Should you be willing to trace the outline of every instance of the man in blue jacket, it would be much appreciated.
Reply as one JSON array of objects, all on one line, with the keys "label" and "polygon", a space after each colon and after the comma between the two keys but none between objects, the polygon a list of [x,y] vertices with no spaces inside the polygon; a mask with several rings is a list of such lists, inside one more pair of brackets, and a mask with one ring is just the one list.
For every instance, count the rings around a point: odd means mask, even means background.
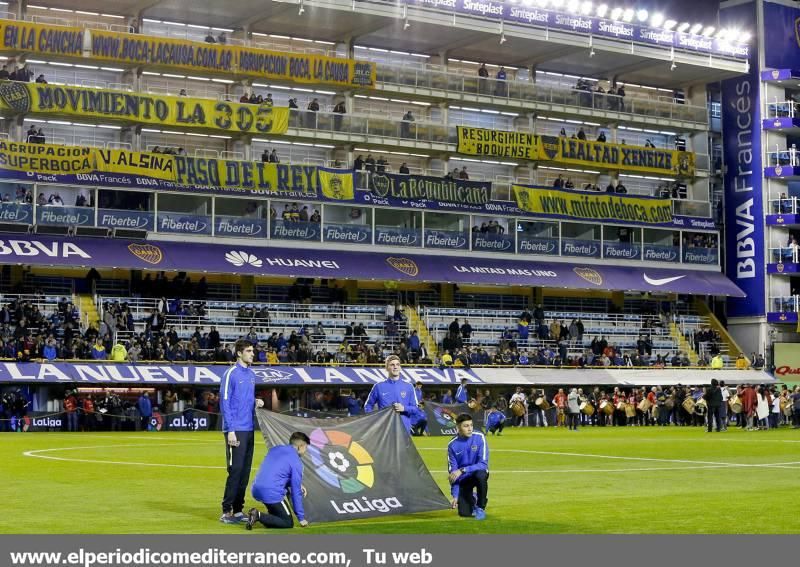
[{"label": "man in blue jacket", "polygon": [[489,452],[485,436],[481,433],[473,430],[473,424],[472,417],[468,414],[460,414],[456,419],[458,434],[448,443],[448,468],[452,499],[451,508],[458,508],[458,516],[467,517],[474,516],[476,520],[482,520],[486,518],[485,508],[487,503],[488,481],[488,468]]},{"label": "man in blue jacket", "polygon": [[310,442],[309,437],[301,432],[294,432],[290,437],[288,445],[281,445],[270,448],[259,469],[251,491],[254,498],[266,505],[267,513],[261,513],[255,508],[249,509],[246,529],[251,530],[254,525],[259,522],[266,527],[284,529],[293,527],[292,517],[284,498],[288,489],[295,514],[301,527],[306,527],[309,523],[305,520],[302,498],[306,496],[306,488],[302,485],[303,467],[300,457],[305,453]]},{"label": "man in blue jacket", "polygon": [[415,390],[412,384],[400,378],[401,366],[399,357],[395,355],[389,355],[386,360],[385,364],[388,375],[387,379],[374,385],[364,406],[364,413],[370,413],[376,405],[379,410],[392,406],[395,412],[400,414],[407,432],[411,432],[412,419],[418,415],[418,401]]},{"label": "man in blue jacket", "polygon": [[234,524],[248,521],[243,512],[245,497],[251,470],[254,446],[254,407],[263,407],[263,400],[255,400],[255,375],[250,367],[254,357],[254,349],[251,340],[241,339],[235,342],[237,363],[228,370],[222,378],[220,390],[220,404],[223,417],[223,430],[226,440],[226,463],[228,472],[222,504],[222,514],[220,521],[227,524]]},{"label": "man in blue jacket", "polygon": [[152,404],[148,393],[144,392],[137,401],[137,407],[140,417],[141,430],[146,431],[150,430],[150,422],[152,415]]},{"label": "man in blue jacket", "polygon": [[456,390],[455,401],[457,403],[467,403],[468,401],[467,380],[464,378],[462,378],[460,387]]}]

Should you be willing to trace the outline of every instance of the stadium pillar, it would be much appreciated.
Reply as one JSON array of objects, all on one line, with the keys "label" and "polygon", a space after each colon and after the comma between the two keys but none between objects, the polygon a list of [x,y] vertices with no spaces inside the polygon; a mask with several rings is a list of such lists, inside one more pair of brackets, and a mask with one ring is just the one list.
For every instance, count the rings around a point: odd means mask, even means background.
[{"label": "stadium pillar", "polygon": [[14,118],[14,121],[10,121],[9,130],[9,135],[10,139],[20,141],[27,141],[25,137],[24,120],[24,115],[19,115]]},{"label": "stadium pillar", "polygon": [[255,299],[255,277],[248,275],[242,275],[240,282],[240,291],[242,300],[250,300]]},{"label": "stadium pillar", "polygon": [[133,151],[143,151],[147,149],[141,147],[141,125],[135,126],[123,127],[120,131],[120,137],[119,141],[122,143],[128,143]]},{"label": "stadium pillar", "polygon": [[252,35],[249,28],[249,25],[245,24],[241,31],[235,31],[231,36],[232,39],[241,39],[244,43],[244,45],[249,46],[251,43]]},{"label": "stadium pillar", "polygon": [[448,124],[449,112],[449,107],[448,103],[444,102],[440,103],[439,102],[439,107],[441,115],[441,119],[444,124]]},{"label": "stadium pillar", "polygon": [[612,303],[617,309],[618,307],[620,314],[624,309],[624,292],[620,291],[616,291],[611,294]]},{"label": "stadium pillar", "polygon": [[23,20],[26,14],[28,1],[26,0],[11,0],[9,3],[9,13],[15,13],[18,20]]},{"label": "stadium pillar", "polygon": [[358,299],[358,282],[354,280],[348,280],[341,283],[342,287],[345,291],[347,295],[347,302],[351,304],[355,304]]},{"label": "stadium pillar", "polygon": [[440,301],[443,306],[452,306],[454,301],[454,297],[455,287],[453,284],[442,283],[440,287]]},{"label": "stadium pillar", "polygon": [[536,65],[529,65],[528,68],[528,81],[535,84],[536,82]]},{"label": "stadium pillar", "polygon": [[134,91],[137,92],[141,90],[141,75],[142,67],[135,67],[125,71],[122,76],[121,82],[130,84]]}]

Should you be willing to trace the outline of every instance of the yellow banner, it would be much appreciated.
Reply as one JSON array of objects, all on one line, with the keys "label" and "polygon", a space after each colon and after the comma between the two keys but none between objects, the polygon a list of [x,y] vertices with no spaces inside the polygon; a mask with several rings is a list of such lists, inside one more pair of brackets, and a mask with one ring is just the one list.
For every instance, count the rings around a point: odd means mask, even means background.
[{"label": "yellow banner", "polygon": [[334,200],[352,200],[355,198],[353,181],[353,175],[348,173],[344,174],[342,171],[330,170],[319,170],[319,176],[322,193],[326,198]]},{"label": "yellow banner", "polygon": [[92,148],[9,142],[0,141],[0,170],[5,170],[46,175],[57,174],[70,174],[87,173],[95,170],[96,160],[96,154]]},{"label": "yellow banner", "polygon": [[106,187],[135,187],[157,190],[231,192],[316,199],[349,200],[354,199],[354,174],[352,170],[329,169],[311,165],[282,164],[158,154],[123,150],[8,142],[0,140],[0,180],[23,180]]},{"label": "yellow banner", "polygon": [[490,157],[497,157],[514,159],[538,160],[538,136],[530,133],[502,131],[462,126],[457,126],[458,147],[457,151],[463,154]]},{"label": "yellow banner", "polygon": [[90,30],[91,58],[140,65],[159,66],[190,71],[200,71],[228,72],[261,79],[285,80],[294,82],[369,87],[374,86],[376,79],[376,63],[312,54],[278,52],[249,47],[208,43],[179,39],[164,38],[135,34]]},{"label": "yellow banner", "polygon": [[670,224],[672,220],[672,205],[670,199],[635,197],[619,194],[539,188],[513,185],[512,188],[517,204],[522,210],[543,216],[567,219],[582,219],[596,221],[629,222],[652,224]]},{"label": "yellow banner", "polygon": [[514,132],[459,126],[457,128],[458,142],[457,151],[462,154],[511,159],[522,159],[534,161],[546,161],[561,165],[599,168],[688,177],[694,176],[696,170],[694,153],[680,151],[565,138],[566,137],[541,136],[523,132]]},{"label": "yellow banner", "polygon": [[587,167],[597,167],[620,170],[688,177],[695,176],[695,153],[610,143],[566,138],[543,137],[539,159],[552,161],[560,164]]},{"label": "yellow banner", "polygon": [[96,89],[10,81],[0,81],[0,110],[9,110],[16,113],[38,113],[61,116],[89,117],[151,125],[179,127],[258,134],[282,134],[288,130],[289,108],[255,105],[193,98],[155,95]]},{"label": "yellow banner", "polygon": [[24,52],[42,54],[75,56],[83,57],[84,30],[76,27],[52,26],[23,21],[7,20],[0,20],[0,52]]}]

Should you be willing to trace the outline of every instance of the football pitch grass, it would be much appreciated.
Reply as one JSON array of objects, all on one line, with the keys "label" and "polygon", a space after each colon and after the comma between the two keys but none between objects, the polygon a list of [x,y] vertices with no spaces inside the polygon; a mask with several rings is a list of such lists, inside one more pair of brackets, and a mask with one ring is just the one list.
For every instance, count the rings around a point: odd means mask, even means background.
[{"label": "football pitch grass", "polygon": [[[489,436],[490,458],[489,501],[486,520],[462,519],[452,510],[315,525],[290,533],[349,534],[519,533],[800,533],[800,433],[790,428],[749,433],[733,427],[727,432],[707,434],[703,428],[585,428],[573,433],[562,428],[507,429],[501,437]],[[266,536],[271,531],[258,527],[247,533],[243,525],[225,526],[218,521],[225,477],[223,437],[219,432],[171,433],[40,433],[0,434],[0,464],[3,500],[7,507],[0,521],[0,533],[228,533]],[[442,489],[449,497],[445,469],[445,448],[449,438],[415,438],[418,449]],[[252,480],[266,450],[257,434]],[[255,504],[249,494],[244,510]]]}]

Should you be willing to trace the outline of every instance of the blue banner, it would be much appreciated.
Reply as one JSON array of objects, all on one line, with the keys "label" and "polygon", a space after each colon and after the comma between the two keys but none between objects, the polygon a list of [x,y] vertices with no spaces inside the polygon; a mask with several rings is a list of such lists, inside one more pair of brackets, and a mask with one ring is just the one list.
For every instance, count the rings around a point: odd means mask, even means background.
[{"label": "blue banner", "polygon": [[578,256],[599,258],[600,256],[601,249],[599,241],[589,240],[563,239],[561,245],[561,251],[563,256]]},{"label": "blue banner", "polygon": [[620,259],[625,259],[638,260],[641,256],[641,245],[613,242],[605,242],[604,247],[603,258]]},{"label": "blue banner", "polygon": [[683,250],[683,260],[685,263],[709,265],[716,265],[718,262],[718,249],[689,247]]},{"label": "blue banner", "polygon": [[292,221],[286,221],[279,219],[273,219],[270,224],[270,232],[271,238],[278,239],[294,240],[313,241],[320,241],[320,225],[316,223]]},{"label": "blue banner", "polygon": [[[778,69],[786,69],[790,70],[800,68],[800,9],[769,2],[763,2],[764,55],[765,66]],[[757,61],[754,55],[753,61]]]},{"label": "blue banner", "polygon": [[212,234],[212,226],[211,217],[194,215],[184,213],[166,212],[159,212],[157,222],[157,231],[167,233],[195,234],[208,235]]},{"label": "blue banner", "polygon": [[[746,299],[728,299],[728,317],[764,316],[765,312],[765,283],[764,216],[762,178],[760,75],[757,47],[752,45],[750,73],[722,82],[723,157],[727,167],[724,175],[725,203],[726,247],[727,251],[725,270],[728,277],[746,294]],[[720,25],[757,30],[756,3],[748,3],[720,9]]]},{"label": "blue banner", "polygon": [[21,223],[32,224],[33,220],[33,208],[31,204],[0,203],[0,222]]},{"label": "blue banner", "polygon": [[38,206],[36,210],[36,224],[79,226],[94,226],[94,209],[85,207],[42,206]]},{"label": "blue banner", "polygon": [[472,250],[514,253],[514,236],[512,235],[485,233],[472,233]]},{"label": "blue banner", "polygon": [[644,255],[643,260],[648,261],[678,262],[680,255],[679,248],[676,246],[665,246],[661,245],[645,244],[644,247]]},{"label": "blue banner", "polygon": [[417,247],[421,245],[422,240],[420,231],[416,229],[376,227],[375,232],[375,245],[381,245],[402,246]]},{"label": "blue banner", "polygon": [[323,230],[323,239],[327,242],[341,242],[371,244],[372,232],[370,226],[361,225],[326,223]]},{"label": "blue banner", "polygon": [[794,312],[769,312],[767,315],[767,322],[774,324],[789,324],[794,325],[798,324],[798,313]]},{"label": "blue banner", "polygon": [[[145,384],[149,385],[170,384],[185,385],[219,385],[221,378],[231,366],[225,365],[122,364],[106,363],[21,363],[5,362],[0,365],[0,382],[69,383],[81,383],[115,385]],[[370,385],[387,379],[385,371],[377,367],[321,367],[259,366],[252,366],[256,376],[256,385],[301,385],[312,386],[330,384],[343,386]],[[484,383],[472,370],[451,368],[442,370],[431,367],[407,367],[402,370],[403,379],[413,382],[419,381],[428,384],[458,385],[463,377],[472,383]]]},{"label": "blue banner", "polygon": [[459,231],[437,230],[425,229],[425,248],[438,248],[464,250],[469,248],[468,232],[464,231]]},{"label": "blue banner", "polygon": [[550,255],[559,255],[558,238],[543,238],[524,236],[518,233],[517,240],[517,252],[521,254]]},{"label": "blue banner", "polygon": [[217,215],[215,218],[215,235],[220,236],[245,236],[267,238],[267,221],[264,219]]},{"label": "blue banner", "polygon": [[145,230],[152,231],[154,226],[154,212],[148,212],[111,209],[98,209],[98,226],[113,228],[123,228]]}]

